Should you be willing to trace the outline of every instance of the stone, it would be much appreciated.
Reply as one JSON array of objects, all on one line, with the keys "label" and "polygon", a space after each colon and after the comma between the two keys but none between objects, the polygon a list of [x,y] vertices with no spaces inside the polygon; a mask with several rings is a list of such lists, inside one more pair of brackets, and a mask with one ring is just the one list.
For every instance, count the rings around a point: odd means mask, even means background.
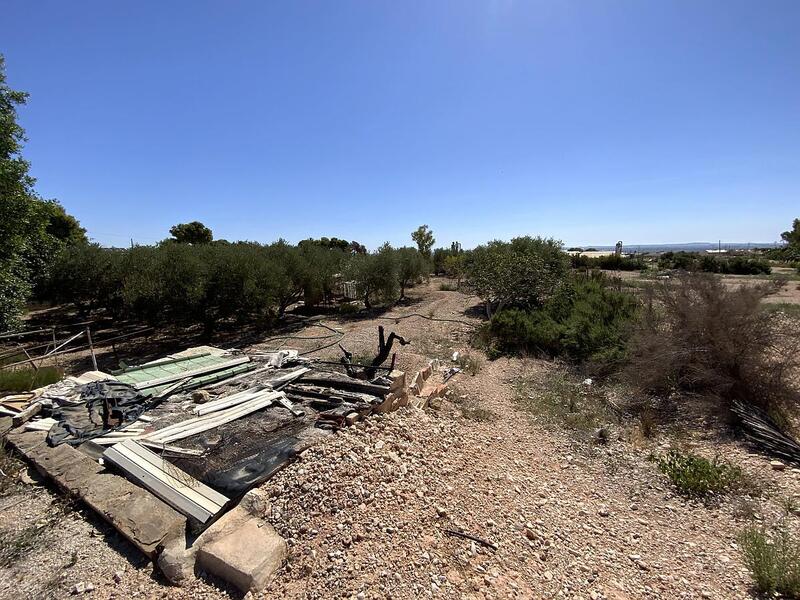
[{"label": "stone", "polygon": [[202,404],[210,401],[211,397],[208,391],[204,390],[196,390],[191,393],[191,399],[194,403],[198,404]]},{"label": "stone", "polygon": [[217,576],[236,586],[244,593],[248,591],[257,592],[263,589],[286,558],[288,553],[287,543],[275,530],[271,525],[256,518],[244,519],[233,531],[201,546],[197,556],[199,566],[207,572]]},{"label": "stone", "polygon": [[393,370],[388,374],[388,378],[391,380],[390,387],[390,392],[396,392],[404,390],[406,382],[405,372],[400,370]]},{"label": "stone", "polygon": [[[185,585],[194,579],[194,568],[195,558],[194,553],[187,549],[183,540],[175,539],[165,545],[158,556],[156,563],[160,571],[170,583],[177,586],[181,586]],[[115,581],[121,572],[117,572],[114,577]]]},{"label": "stone", "polygon": [[771,468],[776,471],[784,471],[786,467],[786,465],[782,462],[778,460],[773,460],[769,463],[771,467]]},{"label": "stone", "polygon": [[75,595],[78,594],[83,594],[85,591],[85,587],[86,587],[84,582],[79,582],[75,584],[74,584],[71,589],[71,594]]},{"label": "stone", "polygon": [[415,395],[419,395],[422,391],[424,383],[424,379],[419,371],[413,378],[408,390],[411,394]]},{"label": "stone", "polygon": [[419,373],[423,381],[425,381],[429,378],[432,373],[432,366],[433,365],[429,364],[424,368],[419,372]]},{"label": "stone", "polygon": [[113,576],[115,583],[121,583],[124,573],[123,571],[116,571]]}]

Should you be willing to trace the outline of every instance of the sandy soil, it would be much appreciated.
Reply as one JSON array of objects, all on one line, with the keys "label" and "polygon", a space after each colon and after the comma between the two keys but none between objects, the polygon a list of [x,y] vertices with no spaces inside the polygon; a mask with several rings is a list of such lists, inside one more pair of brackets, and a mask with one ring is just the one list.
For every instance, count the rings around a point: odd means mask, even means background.
[{"label": "sandy soil", "polygon": [[[649,441],[620,426],[607,445],[596,445],[521,412],[514,401],[514,383],[521,375],[545,381],[555,366],[538,360],[484,360],[477,375],[459,374],[452,381],[452,394],[438,408],[425,411],[407,408],[387,416],[372,418],[327,439],[266,484],[275,504],[269,519],[290,542],[290,559],[262,596],[298,598],[612,598],[750,598],[750,580],[736,545],[737,532],[750,523],[777,519],[783,498],[800,499],[800,470],[773,471],[765,457],[753,454],[710,424],[680,441],[708,457],[718,453],[740,466],[766,490],[759,498],[732,497],[712,507],[679,498],[647,457],[674,441],[666,428]],[[61,507],[62,502],[45,485],[20,483],[0,504],[0,536],[42,522],[43,528],[28,552],[0,567],[0,598],[68,597],[73,584],[92,584],[91,598],[226,598],[239,594],[203,577],[187,588],[169,588],[138,554],[95,517]],[[380,319],[323,321],[345,333],[342,343],[356,355],[374,352],[376,327],[379,323],[413,341],[399,355],[399,367],[412,373],[433,358],[447,359],[454,351],[478,353],[469,349],[470,326],[415,317],[393,320],[411,313],[477,323],[476,298],[439,290],[437,282],[414,290],[409,306],[396,307]],[[496,550],[445,533],[448,528],[467,532],[497,544]],[[284,345],[309,350],[336,339],[298,340],[283,340]],[[323,336],[322,328],[310,325],[296,335]],[[278,339],[253,344],[247,350],[275,348]],[[464,406],[482,409],[480,419],[465,417]],[[332,346],[318,355],[335,358],[339,350]]]}]

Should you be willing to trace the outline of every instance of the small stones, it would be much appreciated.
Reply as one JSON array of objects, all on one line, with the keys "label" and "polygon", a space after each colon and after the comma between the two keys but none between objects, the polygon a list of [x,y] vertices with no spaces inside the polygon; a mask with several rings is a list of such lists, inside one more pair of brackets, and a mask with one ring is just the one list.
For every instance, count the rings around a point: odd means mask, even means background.
[{"label": "small stones", "polygon": [[82,581],[78,582],[71,587],[70,592],[72,595],[76,595],[85,593],[86,589],[86,584]]},{"label": "small stones", "polygon": [[782,462],[778,460],[773,460],[769,463],[773,471],[784,471],[786,467],[786,465]]}]

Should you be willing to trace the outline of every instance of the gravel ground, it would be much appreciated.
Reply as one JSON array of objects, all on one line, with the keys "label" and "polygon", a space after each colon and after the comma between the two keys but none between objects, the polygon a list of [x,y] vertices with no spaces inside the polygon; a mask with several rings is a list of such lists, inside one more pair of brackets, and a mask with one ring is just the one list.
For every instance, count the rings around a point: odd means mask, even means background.
[{"label": "gravel ground", "polygon": [[[477,375],[458,374],[451,382],[452,395],[436,407],[425,411],[409,408],[368,420],[328,438],[265,484],[275,503],[269,519],[290,543],[290,559],[261,596],[297,598],[609,598],[750,598],[750,579],[736,546],[736,534],[751,521],[773,521],[780,513],[780,498],[800,498],[800,474],[794,470],[772,471],[767,460],[706,428],[681,442],[710,457],[718,453],[740,466],[768,492],[757,498],[733,497],[711,507],[679,498],[647,457],[670,442],[667,431],[651,440],[634,439],[622,430],[606,445],[593,445],[520,412],[513,401],[513,382],[521,375],[545,381],[554,366],[538,360],[501,359],[483,362]],[[168,588],[145,560],[94,516],[74,511],[42,485],[20,485],[0,502],[0,533],[6,541],[11,532],[42,523],[27,552],[0,565],[0,598],[69,597],[75,583],[91,584],[92,590],[83,594],[96,598],[221,598],[241,596],[217,582],[199,578],[190,588]],[[468,347],[470,327],[410,317],[402,320],[325,320],[344,333],[343,344],[356,355],[374,352],[378,323],[414,341],[399,352],[399,366],[411,375],[431,358],[447,359],[454,350],[479,355]],[[476,322],[475,299],[456,292],[440,292],[436,283],[415,291],[414,301],[387,314],[392,317],[411,313]],[[334,340],[289,340],[284,345],[307,350]],[[447,530],[464,532],[496,544],[496,549],[452,535]],[[318,355],[334,359],[339,351],[333,346]],[[299,335],[321,335],[319,327],[310,326]],[[275,347],[267,340],[248,351]]]}]

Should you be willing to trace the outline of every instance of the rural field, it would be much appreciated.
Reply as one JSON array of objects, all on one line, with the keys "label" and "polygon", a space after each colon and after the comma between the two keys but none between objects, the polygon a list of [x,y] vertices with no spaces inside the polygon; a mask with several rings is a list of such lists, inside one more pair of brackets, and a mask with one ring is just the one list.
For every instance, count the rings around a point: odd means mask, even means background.
[{"label": "rural field", "polygon": [[[571,383],[567,367],[544,359],[513,357],[490,360],[470,343],[475,326],[480,325],[479,297],[457,291],[440,291],[440,278],[412,288],[407,305],[393,307],[376,318],[326,318],[323,323],[344,333],[340,342],[357,355],[372,352],[376,327],[382,323],[411,342],[398,355],[398,367],[410,374],[434,358],[451,365],[454,351],[470,358],[469,368],[451,378],[447,395],[424,410],[409,407],[371,418],[343,430],[309,450],[264,485],[273,503],[265,518],[289,543],[288,559],[262,593],[264,597],[522,598],[750,598],[753,580],[743,561],[738,535],[745,527],[777,520],[800,505],[800,468],[773,469],[767,456],[756,453],[729,435],[725,426],[699,410],[674,422],[660,422],[645,434],[641,420],[609,413],[601,397],[591,384]],[[31,480],[22,464],[8,457],[3,471],[20,470],[26,483],[6,484],[0,527],[3,563],[0,579],[2,597],[66,596],[78,582],[93,586],[93,597],[225,598],[242,594],[209,576],[182,588],[168,587],[162,576],[108,525],[33,476]],[[650,457],[675,447],[708,457],[720,456],[741,469],[748,485],[711,503],[681,496]],[[563,392],[563,385],[579,385],[583,410],[596,414],[590,422],[567,425],[559,415],[540,408],[530,399]],[[445,529],[465,530],[497,546],[493,548],[443,533]],[[314,349],[320,342],[297,339],[287,343],[300,350]],[[337,361],[339,350],[331,347],[313,355]],[[292,333],[298,337],[312,336],[321,329],[313,325]],[[257,342],[242,349],[253,354],[271,345]],[[606,429],[608,439],[599,443],[594,428]],[[13,536],[22,530],[30,537]]]}]

